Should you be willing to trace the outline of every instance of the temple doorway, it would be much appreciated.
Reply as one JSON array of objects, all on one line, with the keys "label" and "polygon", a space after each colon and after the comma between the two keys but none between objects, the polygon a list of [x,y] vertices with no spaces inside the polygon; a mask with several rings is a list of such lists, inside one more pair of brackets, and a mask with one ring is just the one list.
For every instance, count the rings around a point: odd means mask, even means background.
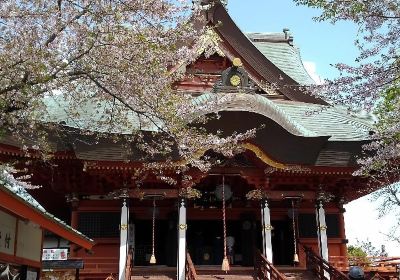
[{"label": "temple doorway", "polygon": [[[155,248],[156,264],[161,265],[176,266],[177,242],[176,221],[172,220],[157,220],[155,227]],[[134,236],[135,240],[134,261],[134,266],[148,266],[152,252],[152,220],[135,220],[135,231]]]},{"label": "temple doorway", "polygon": [[294,248],[293,227],[290,218],[282,220],[273,220],[271,223],[273,227],[272,235],[272,239],[273,261],[274,265],[293,265],[294,253]]},{"label": "temple doorway", "polygon": [[[221,265],[224,256],[223,247],[223,228],[222,221],[218,220],[195,220],[193,221],[188,221],[187,240],[188,249],[195,265]],[[230,265],[253,266],[254,248],[260,248],[261,244],[261,240],[257,233],[257,228],[261,227],[257,222],[246,219],[239,220],[227,221],[227,230],[228,246],[233,243],[232,249],[230,252],[232,256]]]}]

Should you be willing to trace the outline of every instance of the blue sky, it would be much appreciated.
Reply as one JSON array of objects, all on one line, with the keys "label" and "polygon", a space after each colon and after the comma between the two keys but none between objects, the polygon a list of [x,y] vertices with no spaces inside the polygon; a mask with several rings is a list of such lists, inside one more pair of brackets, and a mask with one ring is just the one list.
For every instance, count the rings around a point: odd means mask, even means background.
[{"label": "blue sky", "polygon": [[340,22],[333,25],[327,22],[314,22],[313,17],[321,14],[318,10],[309,8],[304,6],[296,6],[292,0],[229,0],[228,5],[228,11],[238,26],[245,32],[282,32],[282,28],[289,28],[294,38],[295,44],[300,48],[303,61],[315,62],[318,74],[324,78],[332,78],[338,75],[337,71],[329,65],[341,62],[352,64],[357,55],[357,50],[353,43],[357,33],[357,26],[349,22]]},{"label": "blue sky", "polygon": [[[315,64],[318,75],[325,79],[331,79],[337,76],[338,72],[330,65],[341,62],[353,65],[358,52],[354,44],[358,29],[352,22],[340,22],[333,25],[327,22],[317,22],[312,19],[321,13],[317,10],[302,6],[296,6],[292,0],[229,0],[228,11],[238,26],[245,32],[282,32],[282,28],[289,28],[294,38],[294,42],[300,49],[303,61]],[[370,240],[378,249],[383,243],[391,256],[400,256],[400,245],[390,241],[381,233],[388,233],[397,217],[390,215],[378,220],[377,201],[371,202],[367,196],[346,205],[345,221],[346,225],[346,234],[351,244],[356,244],[356,239],[363,240]]]}]

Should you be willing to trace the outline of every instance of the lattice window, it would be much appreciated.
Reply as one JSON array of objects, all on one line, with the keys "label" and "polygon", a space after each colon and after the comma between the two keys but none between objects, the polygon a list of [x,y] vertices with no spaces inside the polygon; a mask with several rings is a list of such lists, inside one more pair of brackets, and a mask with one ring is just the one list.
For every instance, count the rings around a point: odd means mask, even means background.
[{"label": "lattice window", "polygon": [[107,238],[118,237],[119,233],[120,213],[118,212],[79,212],[78,226],[78,230],[84,234],[91,238]]}]

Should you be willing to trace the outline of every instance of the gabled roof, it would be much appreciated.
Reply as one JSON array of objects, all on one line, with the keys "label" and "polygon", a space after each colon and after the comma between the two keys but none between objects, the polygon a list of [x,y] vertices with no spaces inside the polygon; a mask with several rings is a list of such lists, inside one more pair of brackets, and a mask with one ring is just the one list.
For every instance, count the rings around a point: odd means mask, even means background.
[{"label": "gabled roof", "polygon": [[48,212],[29,194],[25,188],[19,185],[15,179],[8,173],[0,170],[2,173],[0,176],[0,205],[11,212],[38,224],[42,227],[88,250],[92,248],[94,244],[94,241],[78,231]]},{"label": "gabled roof", "polygon": [[292,37],[287,34],[289,33],[246,33],[247,36],[260,52],[280,69],[299,84],[304,85],[308,85],[315,84],[315,82],[309,75],[304,67],[300,54],[300,50],[294,45]]},{"label": "gabled roof", "polygon": [[234,22],[224,7],[221,3],[215,3],[209,11],[207,15],[208,20],[222,40],[221,47],[227,54],[228,58],[238,57],[242,59],[244,69],[248,72],[250,77],[257,83],[262,84],[269,83],[277,86],[277,90],[289,99],[295,101],[325,105],[329,104],[321,99],[312,95],[308,92],[303,91],[300,84],[276,65],[267,57],[256,46],[239,28]]}]

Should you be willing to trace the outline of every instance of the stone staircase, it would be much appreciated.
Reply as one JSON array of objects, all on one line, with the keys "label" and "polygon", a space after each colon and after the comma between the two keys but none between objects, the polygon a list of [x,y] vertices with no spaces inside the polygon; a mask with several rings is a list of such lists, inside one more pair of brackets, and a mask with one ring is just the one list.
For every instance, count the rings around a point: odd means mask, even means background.
[{"label": "stone staircase", "polygon": [[251,280],[256,279],[253,277],[254,271],[252,267],[231,266],[231,269],[226,273],[221,270],[220,266],[202,266],[196,267],[197,275],[198,275],[197,280]]},{"label": "stone staircase", "polygon": [[[197,280],[255,280],[254,275],[253,267],[247,267],[233,266],[229,272],[225,273],[220,270],[220,266],[196,266],[197,275]],[[133,267],[131,280],[176,280],[176,267],[156,266],[150,267]],[[316,280],[315,276],[310,272],[302,268],[286,267],[278,267],[279,271],[286,276],[288,280]]]},{"label": "stone staircase", "polygon": [[174,267],[158,266],[146,266],[144,267],[136,266],[132,268],[131,280],[147,280],[145,279],[152,280],[176,280],[176,268]]},{"label": "stone staircase", "polygon": [[277,267],[280,272],[286,276],[288,280],[315,280],[316,278],[311,272],[303,268],[287,267]]},{"label": "stone staircase", "polygon": [[[220,266],[196,266],[197,276],[197,280],[254,280],[253,275],[253,268],[249,267],[231,267],[231,269],[227,274],[220,270]],[[176,280],[176,268],[172,267],[158,266],[154,266],[152,267],[133,267],[132,273],[131,280]]]}]

